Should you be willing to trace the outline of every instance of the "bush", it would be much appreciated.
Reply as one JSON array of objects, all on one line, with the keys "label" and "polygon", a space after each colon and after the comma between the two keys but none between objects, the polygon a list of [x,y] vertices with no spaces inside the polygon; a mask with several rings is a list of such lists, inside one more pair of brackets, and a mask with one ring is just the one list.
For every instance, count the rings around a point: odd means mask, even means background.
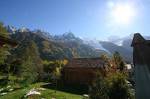
[{"label": "bush", "polygon": [[101,75],[97,76],[96,80],[95,80],[90,88],[89,94],[91,99],[132,99],[131,97],[131,93],[129,92],[131,92],[128,85],[126,81],[126,77],[123,73],[117,72],[115,73],[111,73],[113,74],[106,76],[108,77],[102,77]]},{"label": "bush", "polygon": [[107,78],[107,83],[109,91],[108,96],[109,94],[109,99],[129,99],[130,98],[129,87],[126,81],[126,76],[122,73],[120,73],[118,72],[113,74]]},{"label": "bush", "polygon": [[106,81],[104,79],[100,73],[97,73],[97,76],[95,80],[90,88],[89,92],[90,96],[91,99],[109,99],[108,94],[108,90]]}]

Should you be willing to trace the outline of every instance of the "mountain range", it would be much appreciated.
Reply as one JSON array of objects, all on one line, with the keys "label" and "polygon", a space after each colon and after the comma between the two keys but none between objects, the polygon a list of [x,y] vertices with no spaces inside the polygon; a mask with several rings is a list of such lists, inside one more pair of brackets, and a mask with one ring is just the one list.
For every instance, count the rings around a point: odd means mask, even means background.
[{"label": "mountain range", "polygon": [[68,59],[73,58],[96,57],[100,57],[100,55],[105,54],[109,55],[110,56],[116,51],[118,51],[121,55],[125,61],[132,62],[132,48],[130,47],[132,39],[132,35],[126,37],[113,40],[106,41],[94,40],[82,39],[74,35],[73,33],[69,32],[65,33],[61,35],[51,35],[50,33],[39,30],[36,30],[32,31],[29,29],[22,27],[24,28],[16,29],[17,28],[10,26],[5,27],[10,34],[10,37],[19,42],[19,46],[15,49],[18,50],[19,50],[20,54],[24,51],[24,47],[28,46],[28,42],[33,42],[37,45],[40,56],[43,60],[47,60],[58,59],[66,58]]}]

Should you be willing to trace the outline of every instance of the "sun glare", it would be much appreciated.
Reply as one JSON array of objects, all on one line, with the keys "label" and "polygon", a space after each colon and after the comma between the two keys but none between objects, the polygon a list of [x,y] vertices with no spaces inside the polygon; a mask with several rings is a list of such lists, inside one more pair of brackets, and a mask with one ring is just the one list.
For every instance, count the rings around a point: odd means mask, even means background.
[{"label": "sun glare", "polygon": [[124,24],[129,24],[133,17],[135,13],[134,9],[132,9],[134,8],[128,5],[123,5],[119,4],[121,5],[117,4],[119,5],[114,6],[112,13],[112,15],[114,19],[117,23]]}]

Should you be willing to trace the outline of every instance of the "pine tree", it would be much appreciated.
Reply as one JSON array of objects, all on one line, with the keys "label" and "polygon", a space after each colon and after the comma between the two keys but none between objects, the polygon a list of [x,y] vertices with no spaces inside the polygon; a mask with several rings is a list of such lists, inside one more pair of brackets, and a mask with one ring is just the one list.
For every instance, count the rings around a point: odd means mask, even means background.
[{"label": "pine tree", "polygon": [[36,45],[32,40],[30,43],[29,41],[29,46],[27,47],[23,56],[22,71],[22,76],[24,80],[28,83],[32,83],[41,79],[43,72],[43,67],[42,62],[39,55],[38,49]]},{"label": "pine tree", "polygon": [[6,29],[3,24],[3,23],[0,22],[0,36],[6,37],[10,36],[9,35]]},{"label": "pine tree", "polygon": [[[5,46],[1,46],[0,49],[0,65],[5,64],[5,60],[6,60],[8,55],[10,55],[9,51],[9,47],[6,43]],[[4,37],[8,37],[8,34],[6,28],[2,25],[4,24],[0,23],[0,36]],[[0,68],[1,70],[1,66]]]},{"label": "pine tree", "polygon": [[[9,80],[8,81],[9,78],[10,64],[7,62],[6,61],[8,57],[9,54],[10,56],[9,48],[10,50],[9,45],[5,44],[1,46],[0,44],[0,73],[1,71],[0,76],[2,75],[6,77],[4,77],[2,83],[4,80],[5,83],[1,85],[7,84]],[[0,23],[0,36],[6,38],[10,37],[9,36],[9,35],[6,29],[2,23]]]},{"label": "pine tree", "polygon": [[113,55],[112,60],[114,66],[121,71],[123,71],[125,66],[124,63],[124,62],[119,52],[115,52]]}]

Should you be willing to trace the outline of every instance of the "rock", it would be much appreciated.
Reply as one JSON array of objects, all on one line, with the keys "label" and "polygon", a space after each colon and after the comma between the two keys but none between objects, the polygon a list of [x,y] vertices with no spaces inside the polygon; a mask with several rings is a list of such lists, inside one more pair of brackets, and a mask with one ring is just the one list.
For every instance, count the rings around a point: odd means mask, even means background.
[{"label": "rock", "polygon": [[37,91],[35,90],[37,89],[32,88],[34,89],[32,89],[24,96],[27,97],[31,95],[41,95],[41,93]]},{"label": "rock", "polygon": [[13,91],[15,89],[9,89],[9,91]]},{"label": "rock", "polygon": [[83,98],[85,99],[89,99],[89,95],[85,94],[83,94]]},{"label": "rock", "polygon": [[5,92],[0,94],[1,95],[3,95],[1,96],[8,94]]},{"label": "rock", "polygon": [[10,86],[10,85],[6,87],[8,88],[12,87]]}]

